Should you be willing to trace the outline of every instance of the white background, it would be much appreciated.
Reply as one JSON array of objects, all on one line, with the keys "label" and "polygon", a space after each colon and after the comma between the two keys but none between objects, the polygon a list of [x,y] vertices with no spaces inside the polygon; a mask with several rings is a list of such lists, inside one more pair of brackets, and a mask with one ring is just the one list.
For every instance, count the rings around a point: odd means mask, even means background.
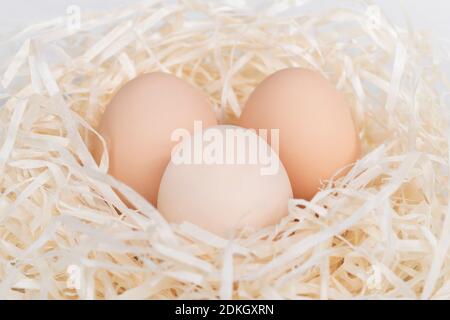
[{"label": "white background", "polygon": [[[4,38],[9,32],[17,31],[27,25],[47,19],[64,15],[68,6],[73,5],[78,5],[82,11],[97,10],[112,8],[132,3],[140,2],[142,0],[0,0],[0,38]],[[398,24],[403,25],[405,20],[403,12],[406,11],[410,17],[414,28],[431,30],[436,34],[444,37],[450,41],[450,0],[371,0],[375,3],[379,4],[392,20]],[[319,4],[331,4],[346,1],[340,0],[313,0]],[[263,2],[271,2],[267,0],[249,0],[249,3],[256,4]],[[227,0],[230,2],[234,0]]]},{"label": "white background", "polygon": [[[77,5],[81,11],[81,21],[83,17],[83,12],[107,10],[141,2],[150,2],[154,0],[0,0],[0,72],[8,65],[10,58],[19,48],[20,42],[13,43],[9,41],[10,35],[15,33],[32,24],[54,18],[67,16],[67,10],[70,6]],[[364,0],[379,5],[382,10],[394,24],[405,27],[407,19],[414,30],[427,31],[450,51],[450,0]],[[338,5],[345,5],[350,0],[295,0],[299,2],[311,2],[307,5],[315,9],[326,8]],[[259,6],[278,1],[276,0],[207,0],[231,3],[240,3],[244,2],[254,7],[256,12]],[[173,3],[177,0],[161,0]],[[447,68],[450,74],[450,64]],[[301,7],[296,10],[305,10]]]}]

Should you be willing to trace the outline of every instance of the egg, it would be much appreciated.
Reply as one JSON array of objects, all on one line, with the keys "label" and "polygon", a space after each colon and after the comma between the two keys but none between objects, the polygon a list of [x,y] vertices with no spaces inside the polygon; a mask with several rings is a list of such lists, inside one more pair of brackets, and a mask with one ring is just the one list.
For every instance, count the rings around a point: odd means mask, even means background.
[{"label": "egg", "polygon": [[[155,72],[141,75],[126,84],[120,89],[106,108],[99,125],[98,131],[105,139],[107,143],[109,159],[109,173],[117,179],[131,187],[154,205],[156,205],[158,190],[162,175],[170,159],[171,151],[176,142],[171,140],[171,135],[174,130],[182,128],[192,131],[195,121],[201,121],[205,127],[217,125],[214,111],[207,98],[201,91],[182,80],[172,75],[159,72]],[[103,152],[102,144],[96,141],[93,146],[93,155],[98,163]]]},{"label": "egg", "polygon": [[341,93],[319,73],[301,68],[289,68],[274,73],[257,86],[248,99],[237,124],[243,127],[250,128],[279,129],[279,156],[285,167],[289,176],[295,198],[310,199],[318,192],[323,181],[332,178],[337,171],[345,167],[337,177],[346,173],[350,166],[359,157],[359,139],[349,106]]},{"label": "egg", "polygon": [[221,236],[230,237],[244,227],[248,230],[254,230],[275,224],[288,213],[288,202],[292,195],[292,191],[286,171],[274,150],[255,131],[228,125],[220,125],[200,131],[195,131],[193,135],[181,141],[174,150],[170,161],[163,175],[158,196],[157,208],[168,221],[174,223],[190,222]]}]

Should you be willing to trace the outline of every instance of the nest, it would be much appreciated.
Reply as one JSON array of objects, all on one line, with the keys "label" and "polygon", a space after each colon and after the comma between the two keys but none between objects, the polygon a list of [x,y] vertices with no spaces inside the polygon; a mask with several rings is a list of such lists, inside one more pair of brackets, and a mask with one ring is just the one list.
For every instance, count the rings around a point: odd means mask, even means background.
[{"label": "nest", "polygon": [[[188,0],[174,3],[159,1],[127,7],[114,12],[82,14],[80,28],[68,28],[64,17],[32,26],[2,44],[20,43],[20,47],[3,71],[0,118],[0,296],[4,299],[215,299],[337,299],[360,298],[388,299],[397,298],[450,299],[450,290],[449,134],[447,91],[450,86],[443,73],[442,64],[448,61],[448,54],[432,43],[428,35],[394,25],[371,3],[356,1],[318,10],[307,4],[282,1],[255,9],[246,6]],[[131,189],[108,175],[106,166],[96,166],[87,145],[91,136],[99,138],[95,128],[106,105],[120,86],[139,74],[154,71],[169,72],[190,82],[208,95],[222,124],[237,118],[248,95],[264,77],[284,67],[303,67],[319,71],[343,92],[351,105],[362,141],[363,155],[346,176],[326,183],[311,201],[290,200],[288,215],[275,226],[250,233],[244,231],[232,239],[223,239],[191,224],[169,225],[158,211]],[[113,187],[127,197],[136,209],[128,209],[114,191]]]}]

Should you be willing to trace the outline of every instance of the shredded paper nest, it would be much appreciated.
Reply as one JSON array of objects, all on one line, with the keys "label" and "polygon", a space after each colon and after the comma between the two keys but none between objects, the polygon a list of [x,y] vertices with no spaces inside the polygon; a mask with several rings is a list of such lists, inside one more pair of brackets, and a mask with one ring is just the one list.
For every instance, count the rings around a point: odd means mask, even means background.
[{"label": "shredded paper nest", "polygon": [[[448,61],[448,53],[431,42],[429,35],[392,24],[374,4],[360,1],[339,2],[338,7],[315,9],[306,1],[278,1],[255,9],[243,3],[207,3],[203,1],[155,1],[105,13],[82,13],[79,28],[69,28],[65,17],[31,26],[1,43],[2,48],[18,44],[17,54],[8,58],[1,75],[0,137],[0,299],[330,299],[450,299],[449,124],[448,93],[450,86],[441,66]],[[88,150],[89,137],[99,139],[95,128],[106,105],[119,87],[139,74],[154,71],[169,72],[190,82],[208,94],[221,122],[226,123],[237,118],[248,95],[264,77],[284,67],[303,67],[319,71],[344,93],[353,109],[363,146],[363,156],[345,177],[326,183],[312,201],[292,200],[289,204],[290,213],[275,226],[253,233],[244,231],[232,240],[220,238],[191,224],[169,225],[158,211],[131,189],[108,175],[106,166],[97,166]],[[112,186],[126,196],[136,209],[128,209],[114,192]]]}]

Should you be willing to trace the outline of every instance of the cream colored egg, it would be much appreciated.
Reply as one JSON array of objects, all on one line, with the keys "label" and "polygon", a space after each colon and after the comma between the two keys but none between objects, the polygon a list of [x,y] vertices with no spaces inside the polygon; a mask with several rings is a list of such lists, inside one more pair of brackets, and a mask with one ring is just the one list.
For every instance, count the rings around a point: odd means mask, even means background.
[{"label": "cream colored egg", "polygon": [[164,173],[159,190],[157,208],[169,222],[178,223],[188,221],[217,234],[228,237],[243,227],[255,229],[275,224],[288,213],[288,201],[292,196],[292,191],[287,174],[276,153],[262,138],[252,131],[234,126],[222,125],[195,132],[192,136],[185,135],[184,140],[175,148],[170,161]]},{"label": "cream colored egg", "polygon": [[[133,188],[155,206],[159,186],[164,170],[169,161],[172,148],[175,144],[171,139],[171,133],[180,127],[192,132],[195,121],[202,121],[204,126],[212,126],[217,124],[213,110],[206,97],[199,89],[195,88],[186,82],[172,75],[159,72],[142,75],[129,82],[119,90],[106,109],[102,117],[98,130],[107,142],[110,162],[109,173],[116,178]],[[102,146],[97,140],[93,147],[93,154],[98,163],[103,152]]]}]

